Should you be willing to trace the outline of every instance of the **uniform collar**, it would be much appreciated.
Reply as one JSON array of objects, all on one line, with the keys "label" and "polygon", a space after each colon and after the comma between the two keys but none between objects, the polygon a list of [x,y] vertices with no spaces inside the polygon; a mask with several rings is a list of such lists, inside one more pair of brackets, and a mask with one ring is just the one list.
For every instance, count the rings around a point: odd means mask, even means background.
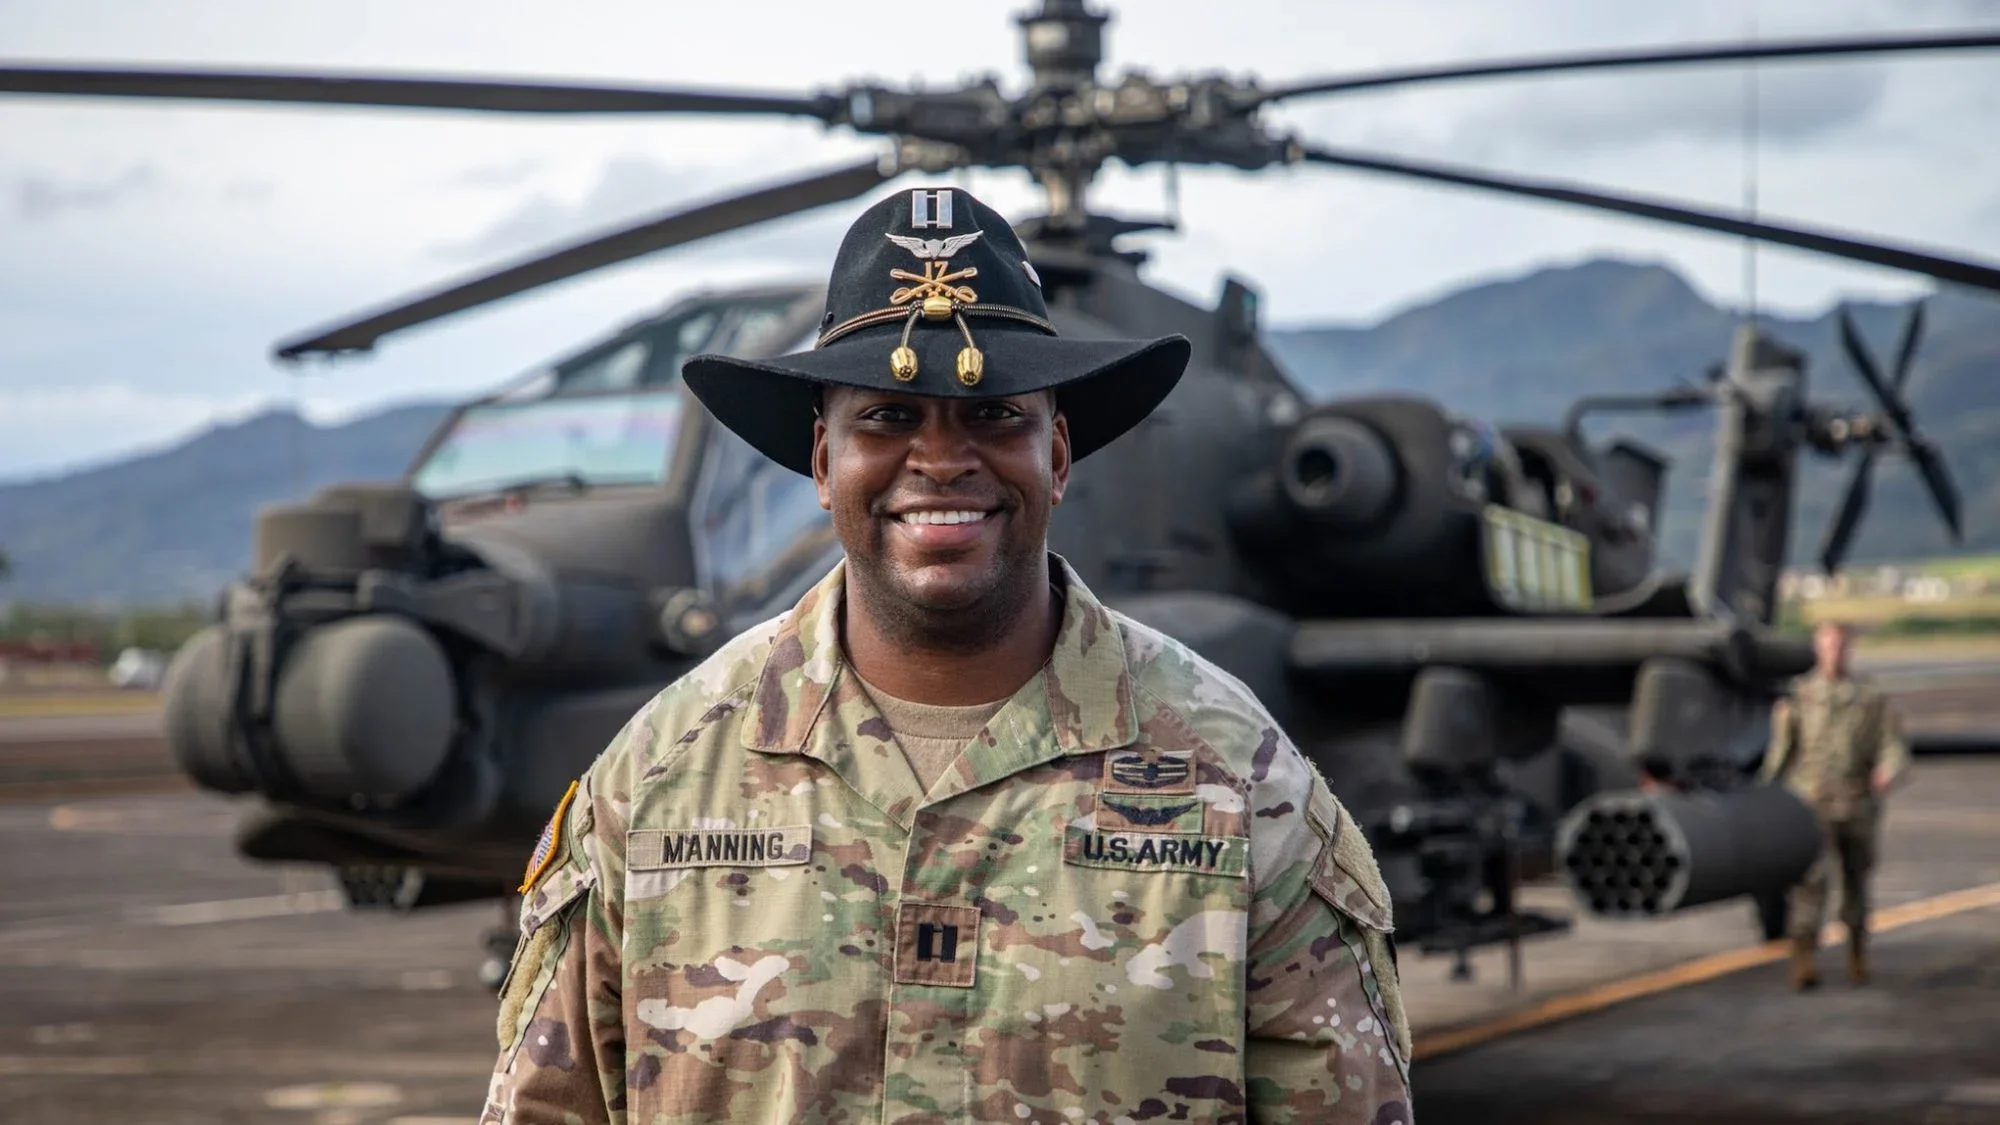
[{"label": "uniform collar", "polygon": [[1855,694],[1855,681],[1851,671],[1837,676],[1829,675],[1816,668],[1807,675],[1805,682],[1809,692],[1831,702],[1844,702]]},{"label": "uniform collar", "polygon": [[[1047,726],[1045,736],[1067,756],[1126,747],[1138,740],[1138,714],[1132,702],[1132,678],[1119,625],[1061,555],[1049,552],[1050,573],[1062,590],[1062,625],[1047,665],[1016,692],[988,725],[988,731],[1008,731],[1013,738],[1034,733],[1021,725]],[[845,557],[780,622],[744,724],[744,747],[766,753],[809,753],[839,733],[827,727],[862,727],[880,715],[863,690],[858,701],[847,701],[841,681],[859,688],[840,645],[840,609],[847,590]],[[843,695],[838,722],[827,704],[837,695]]]}]

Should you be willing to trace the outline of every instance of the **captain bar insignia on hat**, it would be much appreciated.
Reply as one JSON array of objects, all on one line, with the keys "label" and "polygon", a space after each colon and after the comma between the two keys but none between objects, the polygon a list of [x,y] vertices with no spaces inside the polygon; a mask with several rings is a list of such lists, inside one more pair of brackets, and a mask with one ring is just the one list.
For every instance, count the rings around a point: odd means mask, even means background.
[{"label": "captain bar insignia on hat", "polygon": [[[885,237],[923,262],[925,271],[920,275],[901,269],[891,269],[891,279],[916,283],[895,290],[889,299],[892,306],[912,305],[899,345],[891,354],[891,372],[897,380],[907,382],[918,374],[918,357],[909,344],[909,336],[919,316],[932,320],[954,319],[966,342],[956,359],[959,380],[968,387],[977,385],[983,373],[984,359],[959,311],[962,305],[976,304],[979,295],[969,286],[952,284],[977,278],[978,268],[970,266],[949,273],[949,260],[956,252],[981,237],[983,231],[934,239],[885,233]],[[953,224],[950,193],[918,189],[912,193],[912,228],[941,227],[949,230]]]}]

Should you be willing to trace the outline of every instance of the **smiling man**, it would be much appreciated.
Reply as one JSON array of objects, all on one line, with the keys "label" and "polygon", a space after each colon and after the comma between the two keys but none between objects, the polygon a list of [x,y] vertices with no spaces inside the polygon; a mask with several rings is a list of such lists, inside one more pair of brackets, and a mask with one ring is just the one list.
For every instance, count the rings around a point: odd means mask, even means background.
[{"label": "smiling man", "polygon": [[525,879],[520,941],[504,992],[486,1122],[1099,1122],[1410,1122],[1409,1043],[1391,946],[1392,908],[1367,843],[1325,784],[1247,689],[1171,639],[1105,608],[1045,540],[1072,466],[1142,420],[1173,388],[1190,357],[1187,340],[1081,341],[1058,336],[1019,240],[1001,217],[958,189],[921,189],[882,200],[851,227],[833,267],[825,328],[812,351],[761,362],[697,356],[683,376],[718,419],[777,461],[815,479],[847,557],[790,612],[737,638],[641,710],[554,813]]}]

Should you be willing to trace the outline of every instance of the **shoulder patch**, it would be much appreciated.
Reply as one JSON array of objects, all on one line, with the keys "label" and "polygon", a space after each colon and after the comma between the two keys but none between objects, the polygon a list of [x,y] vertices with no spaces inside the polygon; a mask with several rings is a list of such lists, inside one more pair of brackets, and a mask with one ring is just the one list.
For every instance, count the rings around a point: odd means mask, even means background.
[{"label": "shoulder patch", "polygon": [[578,790],[579,782],[573,780],[558,804],[552,816],[544,829],[526,868],[518,893],[527,894],[546,871],[559,852],[562,842],[562,832],[565,816]]},{"label": "shoulder patch", "polygon": [[1350,916],[1366,928],[1383,933],[1394,932],[1393,904],[1371,847],[1351,813],[1329,796],[1324,805],[1316,799],[1307,817],[1326,844],[1311,876],[1312,888],[1339,912]]}]

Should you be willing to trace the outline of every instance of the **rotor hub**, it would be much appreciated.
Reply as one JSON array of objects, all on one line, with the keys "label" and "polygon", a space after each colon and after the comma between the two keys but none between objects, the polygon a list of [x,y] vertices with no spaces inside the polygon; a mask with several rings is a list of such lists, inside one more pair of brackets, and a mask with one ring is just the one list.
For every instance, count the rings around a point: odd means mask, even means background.
[{"label": "rotor hub", "polygon": [[1110,19],[1108,15],[1087,10],[1084,0],[1044,0],[1041,9],[1018,16],[1016,22],[1022,27],[1025,46],[1025,60],[1033,72],[1037,87],[1075,87],[1091,83],[1104,56],[1103,29]]}]

